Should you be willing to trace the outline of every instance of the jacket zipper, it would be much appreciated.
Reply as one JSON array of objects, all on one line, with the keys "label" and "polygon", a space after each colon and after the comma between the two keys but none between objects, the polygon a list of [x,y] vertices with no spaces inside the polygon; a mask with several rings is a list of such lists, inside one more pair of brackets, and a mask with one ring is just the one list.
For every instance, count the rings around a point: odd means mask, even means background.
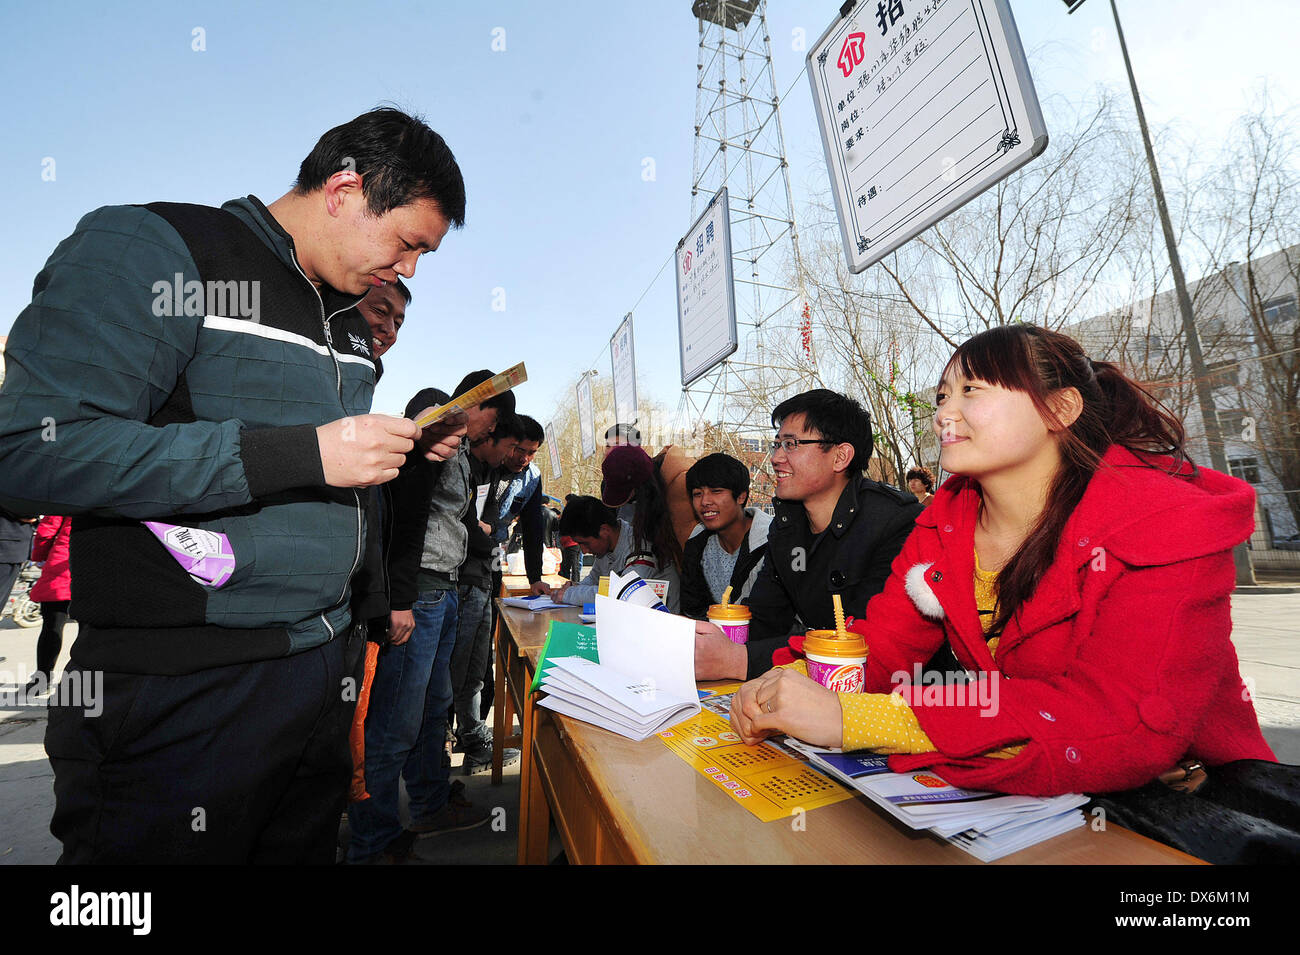
[{"label": "jacket zipper", "polygon": [[[319,292],[302,270],[296,258],[296,251],[291,244],[291,255],[295,268],[308,284],[317,298],[320,312],[325,340],[336,371],[336,386],[341,408],[345,416],[349,413],[343,402],[341,368],[332,340],[332,335],[329,323],[331,319],[347,309],[341,309],[326,316],[322,298]],[[363,511],[358,490],[353,489],[356,517],[356,549],[352,564],[335,607],[342,603],[347,593],[347,589],[359,563],[363,547]],[[321,619],[328,631],[332,640],[336,634],[326,615],[331,607],[321,614]]]}]

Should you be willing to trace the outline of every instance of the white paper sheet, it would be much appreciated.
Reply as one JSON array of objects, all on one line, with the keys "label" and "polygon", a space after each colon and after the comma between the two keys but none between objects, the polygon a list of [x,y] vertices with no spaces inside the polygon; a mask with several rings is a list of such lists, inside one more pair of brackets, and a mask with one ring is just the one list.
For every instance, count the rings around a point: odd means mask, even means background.
[{"label": "white paper sheet", "polygon": [[691,619],[633,605],[606,597],[596,596],[596,625],[599,656],[602,666],[638,682],[653,681],[655,686],[668,695],[687,700],[698,699],[694,671],[695,622]]}]

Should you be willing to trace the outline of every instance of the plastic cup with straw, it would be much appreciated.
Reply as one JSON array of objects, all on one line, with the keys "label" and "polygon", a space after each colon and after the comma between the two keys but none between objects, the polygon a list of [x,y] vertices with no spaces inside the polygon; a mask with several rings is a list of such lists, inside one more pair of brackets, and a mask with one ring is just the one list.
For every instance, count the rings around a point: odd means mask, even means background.
[{"label": "plastic cup with straw", "polygon": [[813,630],[806,633],[803,645],[809,676],[823,686],[835,692],[862,692],[865,686],[866,645],[863,636],[847,631],[846,620],[840,595],[832,594],[836,630]]},{"label": "plastic cup with straw", "polygon": [[743,644],[747,643],[751,612],[747,606],[731,603],[732,587],[728,586],[724,592],[721,603],[711,605],[708,610],[707,619],[719,627],[732,643]]}]

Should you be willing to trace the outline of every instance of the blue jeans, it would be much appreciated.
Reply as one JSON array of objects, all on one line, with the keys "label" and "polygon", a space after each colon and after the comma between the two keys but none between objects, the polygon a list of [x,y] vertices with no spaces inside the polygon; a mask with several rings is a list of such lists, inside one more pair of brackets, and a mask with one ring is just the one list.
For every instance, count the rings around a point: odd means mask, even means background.
[{"label": "blue jeans", "polygon": [[458,738],[467,754],[481,751],[492,734],[479,714],[481,693],[491,648],[489,592],[486,588],[463,583],[459,589],[459,634],[451,665],[451,670]]},{"label": "blue jeans", "polygon": [[351,840],[348,857],[354,862],[379,852],[403,832],[398,803],[398,778],[405,779],[412,821],[431,815],[448,803],[450,773],[443,763],[447,712],[452,700],[450,661],[457,634],[457,593],[453,590],[422,591],[413,607],[414,629],[408,640],[400,646],[386,645],[379,654],[365,726],[365,782],[370,798],[349,805]]}]

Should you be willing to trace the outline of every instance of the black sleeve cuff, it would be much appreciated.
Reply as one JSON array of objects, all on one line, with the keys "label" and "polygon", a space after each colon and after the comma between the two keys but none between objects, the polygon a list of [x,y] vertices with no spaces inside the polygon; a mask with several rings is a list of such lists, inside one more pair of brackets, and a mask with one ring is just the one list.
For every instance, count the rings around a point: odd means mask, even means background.
[{"label": "black sleeve cuff", "polygon": [[358,601],[353,608],[353,620],[387,619],[389,607],[385,594],[376,592],[367,595]]},{"label": "black sleeve cuff", "polygon": [[770,639],[751,640],[746,645],[748,660],[748,667],[747,680],[755,679],[773,668],[773,653],[786,643],[780,638]]},{"label": "black sleeve cuff", "polygon": [[291,488],[326,486],[315,425],[302,425],[259,429],[243,429],[240,438],[240,453],[250,494],[253,500]]}]

